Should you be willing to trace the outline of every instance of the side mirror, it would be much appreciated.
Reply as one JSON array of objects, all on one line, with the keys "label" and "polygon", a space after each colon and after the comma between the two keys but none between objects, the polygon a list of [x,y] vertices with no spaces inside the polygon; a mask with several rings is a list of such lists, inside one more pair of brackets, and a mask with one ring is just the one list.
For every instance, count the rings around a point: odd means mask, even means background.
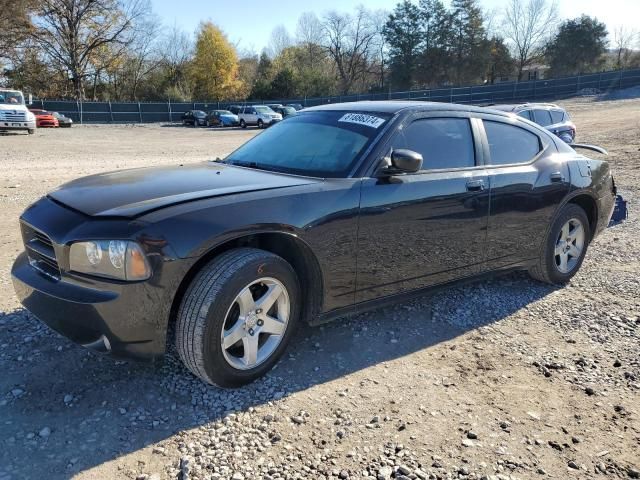
[{"label": "side mirror", "polygon": [[423,158],[420,153],[406,149],[398,149],[391,152],[391,165],[384,168],[383,172],[390,175],[415,173],[421,170],[423,162]]}]

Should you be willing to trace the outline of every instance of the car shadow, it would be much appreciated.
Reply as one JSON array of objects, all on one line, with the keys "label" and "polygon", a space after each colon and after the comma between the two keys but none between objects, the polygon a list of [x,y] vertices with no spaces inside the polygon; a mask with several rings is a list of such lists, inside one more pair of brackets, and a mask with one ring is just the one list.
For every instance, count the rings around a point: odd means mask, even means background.
[{"label": "car shadow", "polygon": [[257,127],[249,127],[244,129],[240,126],[228,127],[222,127],[212,126],[208,127],[202,126],[195,127],[191,125],[184,125],[180,123],[166,123],[161,125],[161,127],[168,128],[182,128],[195,129],[195,128],[208,131],[217,132],[226,132],[231,131],[253,129],[257,129]]},{"label": "car shadow", "polygon": [[268,375],[252,384],[236,390],[225,390],[203,384],[184,368],[172,350],[163,361],[153,364],[119,362],[83,349],[51,331],[23,309],[0,313],[0,421],[3,433],[0,439],[0,478],[42,478],[42,472],[47,472],[47,479],[69,478],[73,475],[165,439],[181,431],[221,419],[228,412],[246,410],[345,376],[363,369],[433,347],[479,327],[499,322],[516,311],[552,292],[553,288],[530,280],[523,273],[454,288],[410,302],[369,312],[318,327],[300,326],[284,357]]},{"label": "car shadow", "polygon": [[28,132],[24,131],[1,131],[0,129],[0,136],[15,136],[24,135],[28,136],[29,135]]}]

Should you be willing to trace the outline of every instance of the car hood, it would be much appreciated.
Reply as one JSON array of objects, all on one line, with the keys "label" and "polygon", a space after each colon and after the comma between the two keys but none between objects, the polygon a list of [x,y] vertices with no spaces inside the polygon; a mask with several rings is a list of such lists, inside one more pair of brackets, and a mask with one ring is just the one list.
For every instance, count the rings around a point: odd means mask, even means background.
[{"label": "car hood", "polygon": [[226,114],[224,115],[220,115],[220,118],[225,119],[234,120],[238,120],[238,116],[236,115],[230,114]]},{"label": "car hood", "polygon": [[178,204],[197,200],[247,192],[283,188],[313,183],[313,179],[226,165],[216,162],[207,162],[187,165],[145,168],[126,170],[94,175],[78,179],[63,185],[47,195],[52,199],[73,209],[92,216],[136,217],[150,211]]}]

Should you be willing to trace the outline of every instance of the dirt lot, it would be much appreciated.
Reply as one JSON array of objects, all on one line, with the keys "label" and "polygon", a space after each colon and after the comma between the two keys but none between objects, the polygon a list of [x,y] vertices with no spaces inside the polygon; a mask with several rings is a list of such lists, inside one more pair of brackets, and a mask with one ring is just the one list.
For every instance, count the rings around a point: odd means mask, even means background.
[{"label": "dirt lot", "polygon": [[136,166],[199,161],[223,155],[255,133],[156,126],[88,126],[59,131],[41,130],[34,136],[0,135],[0,287],[4,292],[0,304],[0,479],[248,479],[407,478],[411,479],[640,478],[640,220],[640,100],[602,102],[571,101],[565,104],[578,126],[578,140],[608,147],[620,189],[630,201],[629,221],[606,231],[591,247],[581,273],[563,290],[539,284],[522,274],[450,290],[432,297],[333,323],[320,328],[301,327],[288,354],[266,378],[239,390],[225,391],[201,384],[182,367],[173,353],[162,363],[153,366],[117,362],[86,351],[51,332],[18,305],[11,286],[9,271],[12,259],[21,249],[16,218],[27,205],[60,183],[90,173]]}]

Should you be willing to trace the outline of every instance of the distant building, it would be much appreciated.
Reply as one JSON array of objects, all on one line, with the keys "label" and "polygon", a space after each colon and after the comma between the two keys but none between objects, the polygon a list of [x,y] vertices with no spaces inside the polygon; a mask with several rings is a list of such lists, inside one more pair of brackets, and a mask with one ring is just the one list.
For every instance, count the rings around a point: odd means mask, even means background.
[{"label": "distant building", "polygon": [[[546,65],[538,64],[535,64],[528,66],[523,69],[521,81],[539,80],[547,78],[545,77],[550,67]],[[494,83],[501,83],[517,81],[518,79],[517,71],[516,71],[510,75],[498,77]]]}]

